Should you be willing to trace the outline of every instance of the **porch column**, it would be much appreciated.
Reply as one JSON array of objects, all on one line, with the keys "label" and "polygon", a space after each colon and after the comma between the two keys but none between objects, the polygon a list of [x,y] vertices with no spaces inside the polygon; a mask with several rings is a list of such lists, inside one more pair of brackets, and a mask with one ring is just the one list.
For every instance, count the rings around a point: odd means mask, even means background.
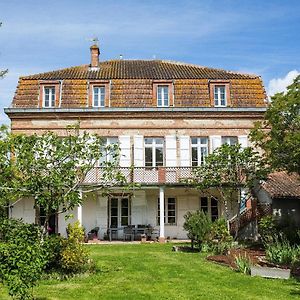
[{"label": "porch column", "polygon": [[159,193],[160,209],[160,228],[159,241],[160,243],[164,243],[165,241],[164,222],[165,209],[164,200],[164,189],[165,189],[162,185],[159,189]]},{"label": "porch column", "polygon": [[[77,217],[80,224],[82,227],[82,205],[79,205],[77,208]],[[82,198],[82,190],[79,190],[79,196],[81,200]]]}]

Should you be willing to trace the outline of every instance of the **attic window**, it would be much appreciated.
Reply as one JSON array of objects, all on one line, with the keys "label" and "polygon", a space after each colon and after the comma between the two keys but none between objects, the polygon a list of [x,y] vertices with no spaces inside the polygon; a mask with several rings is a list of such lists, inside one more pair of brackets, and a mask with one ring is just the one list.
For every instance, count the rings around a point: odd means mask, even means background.
[{"label": "attic window", "polygon": [[174,106],[173,86],[172,81],[158,80],[153,82],[153,106],[160,107],[170,107]]},{"label": "attic window", "polygon": [[93,86],[93,106],[96,107],[105,107],[105,86]]},{"label": "attic window", "polygon": [[226,90],[225,85],[215,85],[214,88],[214,104],[215,106],[224,107],[226,106]]},{"label": "attic window", "polygon": [[44,88],[43,107],[55,107],[56,98],[55,87],[53,86],[45,86]]},{"label": "attic window", "polygon": [[60,99],[60,85],[59,81],[41,81],[40,84],[40,97],[39,106],[45,108],[50,108],[59,107]]},{"label": "attic window", "polygon": [[169,107],[169,86],[167,85],[158,85],[157,90],[157,106],[160,107]]},{"label": "attic window", "polygon": [[97,80],[93,81],[90,81],[89,84],[88,106],[93,107],[100,107],[98,108],[105,107],[109,107],[110,105],[110,86],[109,81]]},{"label": "attic window", "polygon": [[230,96],[229,81],[212,81],[214,82],[210,82],[210,94],[211,106],[218,107],[225,107],[230,106]]}]

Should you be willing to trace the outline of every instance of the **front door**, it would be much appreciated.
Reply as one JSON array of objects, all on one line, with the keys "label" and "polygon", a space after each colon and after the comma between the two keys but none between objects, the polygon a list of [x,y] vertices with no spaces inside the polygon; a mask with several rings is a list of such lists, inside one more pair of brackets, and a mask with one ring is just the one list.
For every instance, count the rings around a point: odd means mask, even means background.
[{"label": "front door", "polygon": [[119,196],[115,197],[111,197],[109,200],[109,217],[108,224],[110,228],[118,228],[130,225],[131,221],[130,201],[129,197]]}]

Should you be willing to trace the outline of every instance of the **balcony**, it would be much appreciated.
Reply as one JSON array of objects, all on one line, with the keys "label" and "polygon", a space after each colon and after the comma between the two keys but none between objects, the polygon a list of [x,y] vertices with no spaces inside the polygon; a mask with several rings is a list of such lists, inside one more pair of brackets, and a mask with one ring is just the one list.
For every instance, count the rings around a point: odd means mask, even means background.
[{"label": "balcony", "polygon": [[[136,183],[136,184],[153,186],[154,185],[186,185],[184,181],[193,177],[193,170],[195,167],[138,167],[130,168],[120,167],[115,171],[121,173],[125,178],[128,183]],[[99,167],[95,167],[88,172],[83,184],[88,185],[100,185],[105,177],[105,168]]]}]

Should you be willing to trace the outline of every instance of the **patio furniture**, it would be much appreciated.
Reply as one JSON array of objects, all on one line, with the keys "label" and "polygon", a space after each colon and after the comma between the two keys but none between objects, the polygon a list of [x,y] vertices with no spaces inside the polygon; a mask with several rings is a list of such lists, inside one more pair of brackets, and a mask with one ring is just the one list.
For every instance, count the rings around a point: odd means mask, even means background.
[{"label": "patio furniture", "polygon": [[128,238],[132,241],[134,240],[135,232],[135,227],[134,225],[130,225],[125,227],[124,226],[123,235],[123,239],[125,242],[126,238]]},{"label": "patio furniture", "polygon": [[114,240],[118,239],[118,231],[124,228],[112,227],[108,229],[108,233],[109,241],[113,241],[111,240],[116,239]]},{"label": "patio furniture", "polygon": [[96,238],[98,238],[99,227],[95,227],[89,231],[87,235],[88,239],[88,240],[92,240]]}]

